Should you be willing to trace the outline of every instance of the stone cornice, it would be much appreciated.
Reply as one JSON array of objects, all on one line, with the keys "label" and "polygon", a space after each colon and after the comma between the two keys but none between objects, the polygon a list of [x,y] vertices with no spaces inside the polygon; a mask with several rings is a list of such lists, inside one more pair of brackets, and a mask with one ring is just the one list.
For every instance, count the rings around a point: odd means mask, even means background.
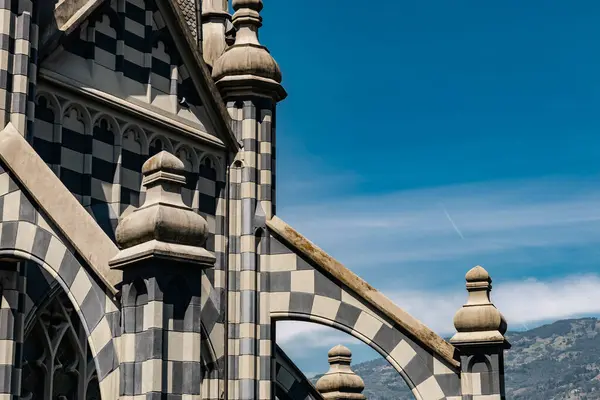
[{"label": "stone cornice", "polygon": [[226,147],[224,143],[218,138],[173,118],[168,113],[163,112],[159,109],[153,110],[146,105],[137,104],[131,101],[126,100],[94,88],[86,87],[77,84],[77,82],[55,72],[42,68],[40,71],[41,82],[45,81],[51,84],[58,86],[63,89],[92,99],[107,106],[151,124],[159,126],[164,130],[170,131],[174,131],[191,139],[200,140],[205,144],[222,149]]}]

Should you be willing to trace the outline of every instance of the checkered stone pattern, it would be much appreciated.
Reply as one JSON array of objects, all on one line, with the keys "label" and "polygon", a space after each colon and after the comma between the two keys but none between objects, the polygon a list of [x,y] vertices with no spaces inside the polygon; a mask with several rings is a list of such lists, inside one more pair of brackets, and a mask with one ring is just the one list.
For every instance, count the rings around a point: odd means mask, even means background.
[{"label": "checkered stone pattern", "polygon": [[123,131],[120,178],[120,197],[121,215],[129,206],[138,207],[140,204],[140,197],[142,178],[141,172],[143,164],[149,156],[149,151],[147,139],[145,132],[141,128],[133,127],[128,127]]},{"label": "checkered stone pattern", "polygon": [[105,68],[112,70],[122,70],[122,64],[117,64],[117,58],[122,55],[122,31],[120,22],[117,14],[110,6],[108,1],[101,6],[101,11],[94,14],[93,18],[89,20],[90,26],[94,31],[94,41],[85,44],[91,46],[95,46],[89,52],[93,51],[94,62]]},{"label": "checkered stone pattern", "polygon": [[17,1],[6,1],[0,2],[1,17],[0,28],[0,74],[2,78],[0,84],[0,123],[3,128],[10,120],[19,131],[26,135],[26,120],[31,117],[28,99],[31,92],[29,77],[33,72],[30,67],[32,61],[35,61],[37,42],[37,27],[33,19],[33,3],[29,0],[19,0]]},{"label": "checkered stone pattern", "polygon": [[403,377],[417,398],[436,400],[460,396],[460,381],[458,372],[430,349],[418,342],[379,311],[366,303],[339,281],[316,268],[271,235],[269,253],[261,263],[268,263],[270,272],[262,287],[270,293],[270,313],[274,320],[282,319],[305,320],[327,325],[349,333],[369,345],[385,357]]},{"label": "checkered stone pattern", "polygon": [[152,92],[152,102],[167,101],[166,106],[176,107],[176,99],[177,93],[173,74],[172,67],[175,63],[168,51],[164,42],[159,40],[153,44],[150,80]]},{"label": "checkered stone pattern", "polygon": [[132,80],[144,84],[148,83],[151,70],[152,46],[151,38],[152,34],[153,16],[155,8],[153,2],[141,0],[124,0],[124,10],[117,10],[120,18],[124,21],[123,28],[124,45],[123,66],[123,75]]},{"label": "checkered stone pattern", "polygon": [[92,158],[92,146],[93,138],[91,132],[90,120],[88,112],[84,107],[77,104],[71,104],[65,108],[62,118],[60,164],[60,179],[69,190],[85,208],[91,205],[91,180]]},{"label": "checkered stone pattern", "polygon": [[6,1],[0,2],[0,51],[0,123],[3,128],[10,120],[19,131],[26,135],[26,120],[31,118],[30,100],[29,96],[33,89],[30,84],[34,85],[36,81],[30,82],[29,76],[36,71],[31,71],[31,63],[36,59],[37,35],[37,26],[33,19],[33,4],[31,0],[20,0],[16,1]]},{"label": "checkered stone pattern", "polygon": [[231,207],[238,217],[230,231],[230,252],[234,260],[230,259],[230,311],[230,341],[229,378],[232,382],[231,392],[235,399],[254,399],[257,392],[262,392],[262,386],[270,387],[270,382],[261,386],[260,377],[261,364],[259,355],[260,309],[257,292],[261,289],[257,286],[260,273],[256,255],[259,243],[255,234],[254,220],[257,204],[258,190],[257,157],[258,130],[256,105],[251,101],[244,101],[243,106],[242,139],[244,146],[238,157],[243,164],[242,168],[234,172]]},{"label": "checkered stone pattern", "polygon": [[262,205],[263,210],[266,212],[268,218],[272,217],[274,210],[273,195],[274,191],[273,187],[274,177],[273,167],[274,163],[273,156],[273,112],[271,108],[262,108],[260,112],[260,132],[258,165],[260,184],[259,196],[258,198]]},{"label": "checkered stone pattern", "polygon": [[99,225],[108,236],[114,240],[114,232],[116,228],[119,215],[120,204],[119,200],[120,178],[118,173],[119,143],[117,143],[118,133],[118,127],[115,122],[105,116],[100,116],[94,123],[92,140],[91,175],[91,213]]},{"label": "checkered stone pattern", "polygon": [[[41,279],[47,281],[49,276],[60,285],[68,295],[84,326],[95,363],[101,390],[103,397],[114,398],[117,394],[113,389],[118,386],[118,355],[113,342],[113,337],[110,325],[110,318],[117,312],[117,308],[110,295],[106,293],[102,286],[81,260],[74,250],[66,245],[60,234],[52,227],[47,218],[34,207],[32,203],[11,177],[9,173],[0,164],[0,257],[23,260],[23,265],[34,263],[44,269],[43,278],[37,277],[33,272],[26,278],[35,282]],[[43,294],[35,295],[34,291],[27,291],[27,297],[22,289],[23,298],[22,309],[30,311],[37,307],[33,300],[44,298]]]},{"label": "checkered stone pattern", "polygon": [[[202,276],[203,272],[199,269],[193,270],[187,265],[183,266],[163,261],[150,260],[146,263],[130,266],[124,272],[124,283],[122,292],[123,310],[123,334],[120,339],[122,351],[121,358],[121,398],[137,397],[143,395],[147,398],[160,397],[164,395],[194,396],[200,400],[203,372],[202,348],[209,330],[214,329],[214,320],[211,326],[202,325],[208,322],[202,319],[202,298],[203,287],[206,283]],[[209,298],[204,303],[205,308],[214,301]]]},{"label": "checkered stone pattern", "polygon": [[238,141],[241,141],[242,135],[242,131],[243,111],[242,113],[243,107],[243,103],[240,101],[228,101],[226,106],[230,116],[231,120],[231,126],[232,130],[236,137]]},{"label": "checkered stone pattern", "polygon": [[26,283],[26,266],[22,263],[13,262],[0,265],[0,385],[0,398],[19,399],[21,392],[22,355],[23,343],[23,326],[25,301],[24,290]]},{"label": "checkered stone pattern", "polygon": [[34,118],[34,126],[31,143],[32,146],[53,172],[58,176],[59,172],[61,151],[61,109],[57,99],[52,94],[46,93],[38,93],[36,100]]},{"label": "checkered stone pattern", "polygon": [[[142,193],[142,165],[150,156],[164,149],[177,154],[188,168],[184,198],[193,208],[208,220],[210,232],[207,248],[219,252],[222,261],[224,250],[224,194],[225,190],[223,164],[217,162],[216,156],[129,123],[119,124],[113,117],[97,113],[91,108],[79,103],[68,102],[63,105],[50,93],[38,93],[34,135],[32,142],[33,147],[54,172],[59,176],[65,185],[90,212],[109,237],[113,238],[118,219],[128,208],[139,206]],[[224,283],[224,272],[219,272],[218,279]]]},{"label": "checkered stone pattern", "polygon": [[229,224],[229,232],[228,245],[229,243],[228,276],[229,289],[226,294],[228,297],[227,307],[228,333],[227,331],[228,343],[227,378],[229,394],[231,398],[239,398],[239,382],[236,378],[240,367],[238,363],[238,356],[240,345],[240,291],[241,246],[242,218],[242,211],[241,190],[243,169],[241,166],[241,161],[237,160],[232,165],[230,176],[230,206],[228,222]]},{"label": "checkered stone pattern", "polygon": [[93,12],[91,16],[66,39],[64,45],[65,50],[89,61],[91,71],[101,68],[106,70],[102,76],[111,71],[115,72],[115,79],[121,79],[124,93],[158,106],[180,117],[188,109],[202,107],[202,103],[193,83],[173,41],[163,18],[153,0],[113,0],[104,3]]},{"label": "checkered stone pattern", "polygon": [[[272,133],[270,104],[263,99],[229,101],[228,109],[233,121],[233,128],[243,147],[234,160],[230,174],[231,185],[230,189],[229,280],[229,370],[230,394],[236,398],[243,399],[256,398],[256,392],[259,399],[271,399],[271,328],[269,314],[269,296],[263,292],[263,273],[259,254],[268,254],[268,241],[264,234],[264,222],[271,210],[270,196],[263,196],[262,182],[270,188],[270,170],[271,148],[270,137]],[[264,145],[262,139],[268,140]]]},{"label": "checkered stone pattern", "polygon": [[276,346],[275,359],[275,368],[276,398],[280,400],[321,400],[322,396],[293,362],[289,358],[279,346]]},{"label": "checkered stone pattern", "polygon": [[204,271],[202,278],[202,289],[201,300],[202,306],[201,317],[203,330],[202,341],[203,339],[202,353],[203,369],[202,398],[205,400],[220,400],[224,389],[224,355],[225,345],[224,341],[223,306],[223,291],[214,289],[213,281],[214,270],[209,269]]},{"label": "checkered stone pattern", "polygon": [[462,369],[461,376],[461,380],[463,399],[470,400],[501,400],[505,399],[504,379],[504,371],[503,348],[492,345],[484,346],[461,348],[461,363]]},{"label": "checkered stone pattern", "polygon": [[33,4],[33,13],[30,25],[30,33],[29,38],[30,50],[28,74],[28,80],[27,111],[26,138],[30,140],[33,136],[33,130],[35,115],[35,98],[37,78],[38,70],[37,71],[38,57],[39,27],[38,23],[39,5],[37,4]]},{"label": "checkered stone pattern", "polygon": [[184,186],[182,189],[182,198],[185,204],[197,212],[199,207],[198,200],[198,193],[196,189],[198,185],[199,167],[197,156],[193,149],[185,145],[180,145],[175,152],[175,155],[183,162],[185,169],[185,177],[186,181]]}]

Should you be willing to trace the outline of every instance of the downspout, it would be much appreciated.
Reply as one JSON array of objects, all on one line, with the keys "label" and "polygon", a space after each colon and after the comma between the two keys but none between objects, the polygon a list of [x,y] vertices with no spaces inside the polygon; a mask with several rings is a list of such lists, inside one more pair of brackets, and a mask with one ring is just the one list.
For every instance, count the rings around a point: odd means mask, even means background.
[{"label": "downspout", "polygon": [[231,183],[230,178],[230,153],[226,152],[226,179],[225,196],[226,200],[224,236],[225,236],[225,258],[224,262],[225,278],[225,293],[224,306],[225,310],[224,333],[224,360],[223,364],[224,372],[224,400],[228,400],[228,380],[229,336],[229,306],[229,254],[230,250],[229,243],[230,208],[230,187]]}]

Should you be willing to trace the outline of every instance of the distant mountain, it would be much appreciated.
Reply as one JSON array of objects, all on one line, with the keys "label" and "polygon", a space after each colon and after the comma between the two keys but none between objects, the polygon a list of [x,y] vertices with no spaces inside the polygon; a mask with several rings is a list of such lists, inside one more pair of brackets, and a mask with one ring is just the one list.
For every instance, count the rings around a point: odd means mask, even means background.
[{"label": "distant mountain", "polygon": [[[505,353],[507,398],[517,400],[585,400],[600,399],[600,321],[594,318],[562,320],[524,332],[512,332],[507,335],[513,348]],[[392,399],[405,400],[414,399],[405,384],[396,372],[383,358],[353,365],[353,370],[362,377],[366,385],[365,394],[368,400],[385,400]],[[316,383],[318,376],[310,380]]]}]

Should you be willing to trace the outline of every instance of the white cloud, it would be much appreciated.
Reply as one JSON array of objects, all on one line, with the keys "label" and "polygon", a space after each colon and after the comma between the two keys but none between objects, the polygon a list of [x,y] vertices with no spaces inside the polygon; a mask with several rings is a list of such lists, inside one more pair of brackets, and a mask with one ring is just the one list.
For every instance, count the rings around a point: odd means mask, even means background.
[{"label": "white cloud", "polygon": [[[494,264],[508,265],[508,270],[488,265],[492,277],[502,276],[494,284],[492,299],[506,318],[510,329],[519,330],[544,322],[576,316],[600,314],[600,275],[573,274],[573,265],[585,265],[589,271],[598,257],[572,258],[572,248],[595,249],[600,239],[600,184],[597,180],[548,178],[539,180],[472,184],[407,191],[382,196],[344,197],[300,207],[283,207],[278,214],[298,230],[376,287],[385,288],[384,293],[402,308],[442,336],[454,333],[453,316],[468,296],[464,288],[464,272],[483,258]],[[288,322],[278,324],[278,342],[285,344],[285,351],[306,358],[311,354],[319,354],[338,343],[356,344],[347,334],[314,324]],[[460,237],[445,214],[444,207],[465,238]],[[544,279],[533,279],[529,277],[541,275],[542,270]],[[519,268],[510,268],[512,260],[518,264]],[[395,266],[382,271],[379,266]]]},{"label": "white cloud", "polygon": [[[527,326],[546,321],[552,321],[577,316],[593,314],[600,314],[600,275],[573,275],[556,279],[546,280],[528,279],[521,281],[503,282],[493,286],[492,295],[492,301],[505,317],[510,330],[520,330]],[[464,289],[461,293],[432,291],[425,291],[386,293],[391,300],[439,334],[446,335],[454,333],[453,320],[454,315],[467,298],[467,293]]]},{"label": "white cloud", "polygon": [[[423,261],[439,261],[486,253],[496,253],[517,249],[568,246],[600,241],[600,183],[593,180],[557,179],[542,180],[472,184],[407,191],[381,196],[339,198],[299,207],[281,207],[279,214],[298,230],[352,268],[393,263],[399,265]],[[464,237],[460,237],[448,219],[444,210],[445,208]]]},{"label": "white cloud", "polygon": [[[590,314],[600,314],[600,275],[574,275],[546,281],[531,279],[501,283],[493,286],[492,301],[503,314],[507,320],[510,330],[521,330],[537,323]],[[454,331],[453,318],[456,312],[467,299],[467,291],[451,292],[432,291],[405,291],[385,293],[389,298],[406,311],[421,321],[437,333],[443,336],[451,335]],[[283,321],[277,323],[277,342],[286,345],[286,350],[291,347],[295,349],[329,348],[337,344],[358,344],[358,340],[345,333],[326,326],[303,322]]]}]

